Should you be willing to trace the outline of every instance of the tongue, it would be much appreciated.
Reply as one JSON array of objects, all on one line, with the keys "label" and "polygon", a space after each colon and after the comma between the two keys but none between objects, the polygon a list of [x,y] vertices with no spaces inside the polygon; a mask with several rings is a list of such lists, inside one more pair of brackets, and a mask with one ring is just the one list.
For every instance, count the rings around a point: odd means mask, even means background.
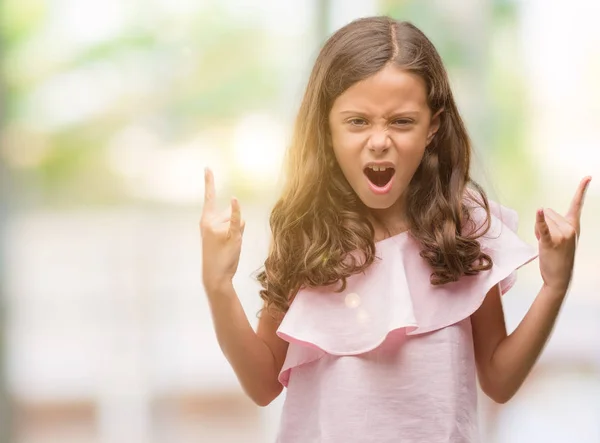
[{"label": "tongue", "polygon": [[384,187],[391,179],[394,173],[393,169],[389,168],[384,171],[374,171],[367,167],[366,173],[367,177],[375,186],[380,187]]}]

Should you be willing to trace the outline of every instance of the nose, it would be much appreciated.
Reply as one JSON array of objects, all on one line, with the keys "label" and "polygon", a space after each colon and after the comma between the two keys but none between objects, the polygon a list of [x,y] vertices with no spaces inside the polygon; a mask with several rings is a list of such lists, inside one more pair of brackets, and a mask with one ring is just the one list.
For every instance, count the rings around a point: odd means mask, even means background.
[{"label": "nose", "polygon": [[375,154],[381,154],[387,152],[387,150],[391,148],[391,140],[386,130],[379,130],[373,132],[370,136],[368,142],[368,149]]}]

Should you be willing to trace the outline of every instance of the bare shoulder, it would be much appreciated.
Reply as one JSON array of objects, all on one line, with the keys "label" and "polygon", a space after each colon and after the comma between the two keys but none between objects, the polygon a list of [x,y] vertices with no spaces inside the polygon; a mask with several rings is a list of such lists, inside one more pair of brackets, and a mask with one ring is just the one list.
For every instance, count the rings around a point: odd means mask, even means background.
[{"label": "bare shoulder", "polygon": [[276,332],[281,322],[283,315],[272,316],[265,308],[261,313],[258,325],[257,334],[267,345],[273,354],[277,370],[278,372],[283,365],[287,353],[288,345],[289,343],[277,336]]}]

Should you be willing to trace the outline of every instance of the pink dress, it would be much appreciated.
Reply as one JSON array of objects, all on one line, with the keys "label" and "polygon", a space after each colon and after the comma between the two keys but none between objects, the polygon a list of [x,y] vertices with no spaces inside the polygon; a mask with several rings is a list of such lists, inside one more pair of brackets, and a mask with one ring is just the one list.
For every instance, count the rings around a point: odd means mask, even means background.
[{"label": "pink dress", "polygon": [[[490,231],[480,240],[483,250],[492,257],[494,264],[492,269],[443,286],[431,286],[430,268],[419,255],[419,244],[406,232],[376,243],[378,260],[364,273],[350,276],[345,292],[335,293],[332,287],[300,290],[276,333],[289,343],[288,353],[278,379],[287,389],[277,443],[473,443],[479,441],[477,418],[477,385],[470,317],[479,307],[489,289],[500,282],[503,295],[514,283],[516,269],[537,257],[537,251],[519,239],[515,232],[518,218],[516,212],[491,202],[493,217]],[[476,219],[481,220],[482,209],[473,211]]]}]

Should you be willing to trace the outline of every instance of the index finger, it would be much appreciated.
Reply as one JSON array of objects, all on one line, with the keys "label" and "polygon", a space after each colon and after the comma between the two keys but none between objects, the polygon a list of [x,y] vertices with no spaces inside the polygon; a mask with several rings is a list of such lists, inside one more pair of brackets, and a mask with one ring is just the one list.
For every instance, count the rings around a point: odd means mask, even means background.
[{"label": "index finger", "polygon": [[566,215],[566,218],[573,222],[578,222],[580,218],[584,201],[586,191],[591,180],[591,176],[586,176],[581,182],[572,201],[569,209]]},{"label": "index finger", "polygon": [[239,202],[236,198],[232,198],[231,203],[231,209],[230,224],[229,235],[240,233],[241,235],[242,231],[241,211],[240,207]]},{"label": "index finger", "polygon": [[203,215],[205,214],[214,212],[215,208],[215,196],[214,177],[211,169],[207,167],[205,170],[205,193],[204,200]]}]

